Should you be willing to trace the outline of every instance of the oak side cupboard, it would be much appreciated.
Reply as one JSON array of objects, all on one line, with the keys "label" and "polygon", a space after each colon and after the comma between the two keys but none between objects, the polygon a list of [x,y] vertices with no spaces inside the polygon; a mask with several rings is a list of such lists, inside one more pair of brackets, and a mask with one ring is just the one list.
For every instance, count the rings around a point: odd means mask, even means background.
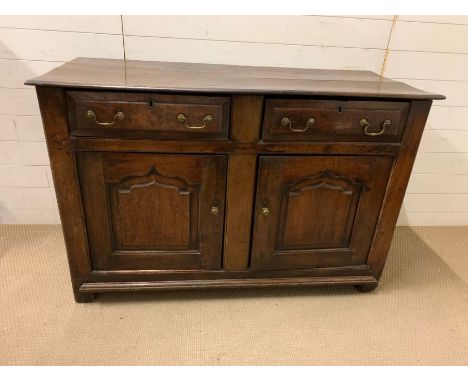
[{"label": "oak side cupboard", "polygon": [[428,93],[367,71],[320,70],[78,58],[26,83],[36,87],[46,138],[68,257],[74,294],[77,303],[90,301],[100,292],[204,288],[349,284],[368,292],[376,287],[382,272],[416,153],[432,101],[445,97]]}]

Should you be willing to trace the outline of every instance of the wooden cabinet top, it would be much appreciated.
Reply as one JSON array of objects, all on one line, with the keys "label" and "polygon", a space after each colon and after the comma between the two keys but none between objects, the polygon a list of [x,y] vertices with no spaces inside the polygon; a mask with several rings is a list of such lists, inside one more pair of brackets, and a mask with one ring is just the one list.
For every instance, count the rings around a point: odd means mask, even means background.
[{"label": "wooden cabinet top", "polygon": [[400,82],[385,78],[370,71],[304,69],[294,68],[240,66],[211,64],[139,61],[104,59],[77,58],[45,74],[27,81],[26,85],[52,86],[93,89],[140,90],[171,92],[198,92],[221,93],[332,96],[354,96],[384,98],[413,99],[446,99],[442,95],[425,92]]}]

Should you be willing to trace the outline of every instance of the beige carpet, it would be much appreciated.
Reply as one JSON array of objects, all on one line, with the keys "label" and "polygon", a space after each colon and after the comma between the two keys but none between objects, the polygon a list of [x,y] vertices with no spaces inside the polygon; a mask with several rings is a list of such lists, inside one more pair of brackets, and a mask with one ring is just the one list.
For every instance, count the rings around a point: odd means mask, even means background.
[{"label": "beige carpet", "polygon": [[0,226],[0,364],[17,365],[117,365],[235,365],[331,365],[354,364],[364,365],[399,364],[409,365],[432,364],[468,364],[468,227],[454,227],[398,228],[380,287],[371,294],[360,294],[351,287],[323,288],[231,290],[176,292],[153,294],[101,295],[92,304],[75,304],[72,297],[62,234],[59,226]]}]

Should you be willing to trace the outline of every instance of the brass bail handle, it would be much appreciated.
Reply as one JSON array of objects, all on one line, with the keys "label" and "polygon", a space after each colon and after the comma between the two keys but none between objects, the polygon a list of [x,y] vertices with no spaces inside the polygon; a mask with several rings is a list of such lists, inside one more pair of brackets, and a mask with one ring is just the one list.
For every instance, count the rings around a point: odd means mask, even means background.
[{"label": "brass bail handle", "polygon": [[287,126],[290,131],[295,132],[305,132],[310,127],[314,125],[315,124],[315,120],[314,118],[310,118],[308,119],[304,128],[294,128],[293,129],[291,120],[287,117],[285,117],[281,119],[281,125],[286,127]]},{"label": "brass bail handle", "polygon": [[390,127],[391,123],[391,121],[387,119],[382,123],[380,131],[376,132],[372,132],[368,131],[370,125],[369,121],[365,118],[364,118],[360,120],[360,126],[364,128],[364,133],[369,136],[377,136],[382,134],[385,132],[386,128]]},{"label": "brass bail handle", "polygon": [[96,115],[94,111],[90,109],[91,110],[87,110],[86,115],[87,119],[94,120],[95,123],[102,126],[113,126],[117,121],[121,121],[125,118],[125,114],[121,111],[120,111],[115,114],[112,122],[99,122],[96,117]]},{"label": "brass bail handle", "polygon": [[192,126],[188,125],[187,121],[187,117],[183,114],[181,113],[176,116],[176,120],[180,123],[183,123],[186,128],[193,129],[200,129],[205,128],[207,124],[213,121],[213,116],[209,114],[205,115],[202,121],[203,121],[203,125],[201,126]]}]

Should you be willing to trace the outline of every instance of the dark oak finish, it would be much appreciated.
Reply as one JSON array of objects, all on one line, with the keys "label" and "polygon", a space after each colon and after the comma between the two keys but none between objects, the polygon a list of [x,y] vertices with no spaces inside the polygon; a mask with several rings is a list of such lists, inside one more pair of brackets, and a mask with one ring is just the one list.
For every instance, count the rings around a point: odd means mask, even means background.
[{"label": "dark oak finish", "polygon": [[402,147],[393,167],[383,205],[373,241],[369,254],[368,263],[372,274],[379,278],[382,272],[390,246],[396,224],[418,148],[431,105],[431,101],[413,101],[407,125],[407,130],[402,142]]},{"label": "dark oak finish", "polygon": [[252,269],[294,269],[365,264],[370,244],[393,161],[393,157],[311,156],[273,156],[260,158],[256,197],[254,235],[254,241],[252,251]]},{"label": "dark oak finish", "polygon": [[355,285],[360,287],[361,291],[369,291],[375,289],[378,280],[371,276],[346,276],[344,277],[320,277],[272,278],[266,278],[244,279],[202,280],[204,281],[196,280],[172,281],[159,282],[155,281],[149,282],[114,282],[84,283],[80,290],[83,292],[91,292],[95,293],[120,291],[125,292],[163,290],[176,290],[218,288],[266,287],[295,286],[330,285]]},{"label": "dark oak finish", "polygon": [[371,291],[376,287],[384,266],[398,215],[432,100],[445,98],[363,71],[338,71],[91,59],[77,59],[26,83],[36,85],[46,137],[67,250],[75,299],[79,302],[91,301],[97,292],[206,288],[323,285],[345,284],[358,286],[360,291]]},{"label": "dark oak finish", "polygon": [[[266,105],[263,134],[263,141],[347,141],[396,142],[400,140],[406,119],[409,103],[405,102],[359,101],[339,100],[267,99]],[[363,127],[360,123],[364,118],[370,124]],[[287,118],[288,122],[282,123],[283,118]],[[366,126],[368,135],[364,132]]]},{"label": "dark oak finish", "polygon": [[80,292],[80,285],[86,281],[92,269],[89,256],[87,234],[82,205],[74,154],[70,148],[68,122],[66,111],[66,103],[63,90],[58,88],[38,87],[37,93],[42,119],[44,125],[50,162],[63,231],[68,257],[74,295],[77,302],[85,302],[93,300],[93,294]]},{"label": "dark oak finish", "polygon": [[262,123],[263,103],[263,97],[253,95],[247,96],[242,96],[234,95],[232,98],[232,120],[231,141],[239,143],[255,143],[258,141],[260,132],[260,127]]},{"label": "dark oak finish", "polygon": [[176,152],[216,154],[216,153],[247,154],[285,154],[289,153],[304,154],[325,154],[329,153],[359,155],[392,154],[397,153],[400,148],[400,144],[392,143],[374,143],[370,144],[358,142],[352,144],[348,142],[314,143],[301,143],[297,142],[285,143],[273,143],[260,141],[255,143],[215,142],[207,141],[202,144],[191,141],[164,141],[146,140],[102,139],[96,138],[92,139],[71,137],[71,142],[72,148],[77,151],[97,151],[150,152],[160,152],[171,153]]},{"label": "dark oak finish", "polygon": [[[229,122],[229,105],[230,99],[226,97],[174,95],[166,95],[146,93],[95,92],[70,91],[66,92],[71,131],[74,136],[88,136],[119,137],[123,135],[127,137],[141,137],[159,139],[227,139]],[[184,115],[187,120],[178,120],[177,115]],[[123,113],[120,120],[116,118],[117,113]],[[89,111],[93,112],[92,116],[86,115]],[[208,116],[212,116],[211,120],[204,120]]]},{"label": "dark oak finish", "polygon": [[52,86],[81,89],[140,90],[172,92],[193,92],[261,95],[265,94],[304,95],[335,97],[357,97],[407,99],[445,99],[442,95],[425,92],[400,82],[385,78],[371,71],[307,69],[227,65],[171,62],[152,62],[128,60],[77,58],[39,77],[29,80],[26,84],[40,86]]},{"label": "dark oak finish", "polygon": [[257,155],[251,154],[232,154],[229,158],[227,194],[227,208],[224,245],[224,269],[229,270],[247,270],[249,262],[252,213],[255,184]]},{"label": "dark oak finish", "polygon": [[[223,269],[231,271],[247,270],[249,263],[252,213],[256,173],[257,156],[255,152],[243,154],[238,150],[234,150],[229,157],[227,192],[227,203],[225,227],[223,262]],[[234,143],[256,144],[258,140],[262,121],[263,97],[259,96],[233,96],[232,106],[231,139]]]},{"label": "dark oak finish", "polygon": [[198,155],[136,154],[102,153],[79,153],[78,162],[93,268],[97,270],[124,269],[219,269],[221,265],[221,252],[223,232],[226,162],[226,156]]}]

